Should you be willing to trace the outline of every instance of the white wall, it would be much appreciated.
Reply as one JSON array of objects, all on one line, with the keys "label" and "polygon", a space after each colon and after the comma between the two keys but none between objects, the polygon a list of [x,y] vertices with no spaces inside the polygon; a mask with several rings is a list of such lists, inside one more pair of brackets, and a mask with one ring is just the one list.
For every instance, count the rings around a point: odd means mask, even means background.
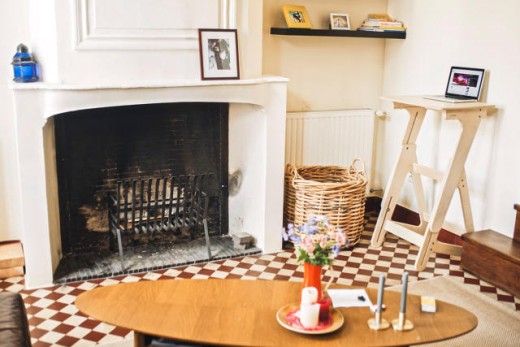
[{"label": "white wall", "polygon": [[[512,0],[490,2],[486,0],[439,0],[435,1],[389,0],[388,12],[395,17],[404,21],[408,28],[407,39],[402,42],[387,42],[384,67],[383,95],[443,94],[451,65],[486,68],[488,73],[482,101],[496,105],[498,112],[482,122],[466,164],[466,168],[476,230],[490,228],[508,236],[512,235],[515,216],[512,204],[520,202],[520,135],[520,103],[519,90],[516,84],[520,77],[520,38],[517,18],[520,11],[520,2]],[[445,121],[435,114],[429,114],[418,143],[419,160],[442,169],[446,167],[460,128],[456,121]],[[406,117],[401,111],[392,111],[389,118],[383,122],[379,142],[377,175],[385,186],[397,155]],[[462,226],[459,200],[455,198],[448,214],[448,221]],[[403,204],[413,207],[414,202],[408,193],[402,197]]]},{"label": "white wall", "polygon": [[[104,84],[121,85],[137,81],[169,84],[173,81],[200,80],[200,72],[197,27],[224,28],[238,28],[241,78],[258,78],[262,72],[262,0],[135,0],[130,3],[123,0],[0,0],[0,6],[0,237],[0,241],[22,239],[21,207],[16,149],[15,122],[13,111],[12,92],[8,86],[12,76],[11,60],[19,42],[25,43],[38,59],[43,82],[81,85]],[[82,37],[81,44],[77,47],[78,33],[75,20],[79,9],[91,9],[83,12],[91,15],[90,31]],[[195,14],[185,13],[189,9],[194,10]]]},{"label": "white wall", "polygon": [[200,80],[198,28],[238,29],[241,78],[258,78],[261,73],[261,46],[262,2],[255,0],[133,0],[29,0],[30,32],[34,49],[41,63],[42,77],[45,82],[75,84],[100,84],[142,81],[164,82],[192,80]]},{"label": "white wall", "polygon": [[21,239],[21,228],[18,222],[21,216],[20,205],[20,196],[17,164],[15,131],[14,127],[15,121],[13,115],[12,93],[8,86],[13,77],[11,62],[17,46],[21,42],[28,44],[28,25],[26,1],[14,0],[3,0],[0,7],[0,32],[2,36],[0,42],[0,241]]}]

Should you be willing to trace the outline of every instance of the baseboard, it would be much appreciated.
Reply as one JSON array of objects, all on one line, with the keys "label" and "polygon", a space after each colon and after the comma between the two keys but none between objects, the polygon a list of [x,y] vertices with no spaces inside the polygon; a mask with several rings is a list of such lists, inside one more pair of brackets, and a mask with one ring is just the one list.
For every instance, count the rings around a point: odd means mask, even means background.
[{"label": "baseboard", "polygon": [[[404,223],[415,225],[419,225],[420,221],[419,213],[400,205],[396,205],[394,212],[392,216],[392,220],[399,222]],[[460,236],[449,231],[444,229],[441,229],[438,236],[438,240],[447,243],[462,246],[463,242]],[[381,208],[381,203],[382,199],[378,197],[368,197],[366,203],[366,212],[375,212],[379,213]]]}]

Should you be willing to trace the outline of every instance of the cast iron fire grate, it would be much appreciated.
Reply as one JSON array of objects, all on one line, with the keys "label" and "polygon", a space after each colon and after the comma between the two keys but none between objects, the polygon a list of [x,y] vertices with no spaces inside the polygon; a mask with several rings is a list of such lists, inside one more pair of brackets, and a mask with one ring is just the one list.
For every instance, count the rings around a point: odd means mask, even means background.
[{"label": "cast iron fire grate", "polygon": [[117,181],[116,190],[109,192],[109,227],[112,235],[116,236],[122,272],[125,268],[123,246],[123,235],[131,239],[140,237],[144,235],[153,239],[155,234],[170,232],[191,240],[197,239],[199,230],[203,228],[206,245],[208,262],[212,257],[211,252],[207,218],[208,202],[207,186],[209,180],[214,174],[201,174],[199,175],[187,175],[147,178],[133,178]]}]

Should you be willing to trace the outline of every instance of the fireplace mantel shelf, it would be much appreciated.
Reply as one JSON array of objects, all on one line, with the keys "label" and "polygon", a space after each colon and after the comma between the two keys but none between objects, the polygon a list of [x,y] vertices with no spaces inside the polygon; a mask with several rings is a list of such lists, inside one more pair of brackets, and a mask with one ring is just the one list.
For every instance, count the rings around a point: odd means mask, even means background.
[{"label": "fireplace mantel shelf", "polygon": [[38,82],[30,83],[20,83],[10,82],[10,88],[14,90],[65,90],[92,90],[115,89],[141,89],[164,88],[197,87],[222,86],[251,85],[266,83],[278,83],[276,82],[288,83],[288,78],[277,76],[263,76],[258,78],[235,80],[212,80],[208,81],[196,80],[173,80],[169,82],[139,81],[122,82],[118,83],[90,84],[74,84]]},{"label": "fireplace mantel shelf", "polygon": [[57,114],[84,109],[117,106],[156,103],[195,102],[217,102],[261,105],[259,106],[264,107],[272,102],[270,88],[276,86],[284,86],[289,82],[287,78],[276,76],[263,76],[258,78],[235,80],[213,80],[209,81],[193,80],[149,81],[106,82],[78,84],[54,83],[37,82],[33,83],[11,83],[11,88],[16,98],[27,98],[34,104],[37,98],[40,102],[40,108],[36,111],[43,121],[42,127],[47,119]]}]

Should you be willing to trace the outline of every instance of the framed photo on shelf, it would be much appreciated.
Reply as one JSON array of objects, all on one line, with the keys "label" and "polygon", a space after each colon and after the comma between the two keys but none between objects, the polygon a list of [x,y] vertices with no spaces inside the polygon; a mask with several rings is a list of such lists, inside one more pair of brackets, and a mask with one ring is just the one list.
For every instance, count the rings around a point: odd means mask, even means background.
[{"label": "framed photo on shelf", "polygon": [[282,8],[285,20],[288,28],[311,28],[311,24],[306,10],[304,6],[287,5],[283,5]]},{"label": "framed photo on shelf", "polygon": [[199,48],[201,72],[201,76],[202,80],[235,79],[239,79],[239,63],[237,29],[199,29]]},{"label": "framed photo on shelf", "polygon": [[333,30],[351,30],[349,16],[348,14],[331,13],[330,16],[330,28]]}]

